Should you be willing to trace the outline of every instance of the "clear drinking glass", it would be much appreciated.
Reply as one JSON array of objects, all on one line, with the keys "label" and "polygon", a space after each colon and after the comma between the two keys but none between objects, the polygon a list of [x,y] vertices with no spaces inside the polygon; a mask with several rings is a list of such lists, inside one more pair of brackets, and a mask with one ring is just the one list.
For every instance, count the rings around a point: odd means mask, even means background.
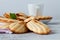
[{"label": "clear drinking glass", "polygon": [[43,10],[43,4],[28,4],[28,8],[29,16],[42,16]]}]

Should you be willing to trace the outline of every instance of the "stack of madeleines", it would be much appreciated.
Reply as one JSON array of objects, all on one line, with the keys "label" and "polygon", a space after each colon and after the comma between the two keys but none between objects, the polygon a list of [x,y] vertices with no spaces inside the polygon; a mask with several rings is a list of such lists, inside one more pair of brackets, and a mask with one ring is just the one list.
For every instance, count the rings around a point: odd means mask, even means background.
[{"label": "stack of madeleines", "polygon": [[14,33],[18,34],[28,32],[28,30],[29,30],[35,33],[40,34],[49,34],[51,30],[50,29],[47,25],[40,21],[38,20],[51,20],[53,18],[50,16],[37,16],[31,17],[33,16],[27,16],[26,14],[19,12],[21,13],[12,13],[6,12],[6,14],[5,12],[3,16],[4,17],[0,16],[0,22],[4,23],[8,23],[5,25],[0,27],[0,30],[2,28],[4,28],[2,29],[7,28]]}]

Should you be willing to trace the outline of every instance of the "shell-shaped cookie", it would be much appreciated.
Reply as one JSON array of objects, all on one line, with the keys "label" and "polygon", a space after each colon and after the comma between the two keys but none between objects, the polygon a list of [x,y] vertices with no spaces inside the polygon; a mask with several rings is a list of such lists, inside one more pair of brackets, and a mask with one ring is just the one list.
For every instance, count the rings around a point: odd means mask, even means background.
[{"label": "shell-shaped cookie", "polygon": [[17,15],[15,16],[20,17],[18,16],[23,17],[27,17],[27,15],[25,13],[21,12],[15,14]]},{"label": "shell-shaped cookie", "polygon": [[17,33],[24,33],[28,31],[27,27],[26,27],[24,22],[17,22],[10,24],[9,27],[12,32]]},{"label": "shell-shaped cookie", "polygon": [[47,34],[51,31],[50,30],[47,25],[43,23],[36,20],[32,20],[27,23],[27,28],[35,33],[42,34]]},{"label": "shell-shaped cookie", "polygon": [[3,16],[6,18],[10,18],[10,12],[5,12],[5,14]]}]

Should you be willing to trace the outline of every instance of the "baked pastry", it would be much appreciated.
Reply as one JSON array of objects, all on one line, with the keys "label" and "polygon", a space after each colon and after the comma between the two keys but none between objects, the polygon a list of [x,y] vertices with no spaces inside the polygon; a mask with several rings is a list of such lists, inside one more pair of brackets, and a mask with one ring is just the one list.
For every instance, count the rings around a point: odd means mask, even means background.
[{"label": "baked pastry", "polygon": [[28,31],[27,27],[26,27],[24,22],[22,21],[18,22],[16,22],[9,25],[9,29],[14,33],[18,33],[16,34],[20,33],[24,33]]},{"label": "baked pastry", "polygon": [[49,34],[50,32],[50,30],[47,25],[43,23],[36,20],[32,20],[27,23],[27,28],[35,33],[42,34]]},{"label": "baked pastry", "polygon": [[36,16],[35,19],[38,20],[51,20],[53,18],[50,16]]},{"label": "baked pastry", "polygon": [[30,17],[25,20],[24,21],[24,22],[28,22],[32,20],[33,19],[35,19],[35,17],[31,17],[33,16]]},{"label": "baked pastry", "polygon": [[0,17],[0,22],[11,23],[18,21],[18,20],[11,19],[5,18]]},{"label": "baked pastry", "polygon": [[16,13],[17,19],[17,20],[21,21],[25,21],[23,20],[27,19],[27,15],[21,12],[20,13]]},{"label": "baked pastry", "polygon": [[20,13],[16,13],[16,16],[19,17],[19,16],[23,17],[27,17],[27,15],[21,12]]},{"label": "baked pastry", "polygon": [[22,21],[23,21],[28,18],[24,17],[20,16],[21,17],[17,17],[17,20]]},{"label": "baked pastry", "polygon": [[9,12],[5,12],[3,16],[6,18],[10,18],[10,13]]}]

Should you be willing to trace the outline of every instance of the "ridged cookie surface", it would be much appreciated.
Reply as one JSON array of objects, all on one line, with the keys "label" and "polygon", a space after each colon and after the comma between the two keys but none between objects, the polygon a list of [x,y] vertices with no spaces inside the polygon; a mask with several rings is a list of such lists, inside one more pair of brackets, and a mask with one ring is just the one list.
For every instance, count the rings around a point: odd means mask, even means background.
[{"label": "ridged cookie surface", "polygon": [[10,24],[9,27],[12,32],[17,33],[24,33],[28,31],[27,27],[26,27],[24,22],[17,22]]},{"label": "ridged cookie surface", "polygon": [[27,23],[27,28],[32,31],[39,34],[48,34],[50,32],[50,28],[49,30],[48,26],[41,22],[35,20],[31,20],[31,21]]}]

